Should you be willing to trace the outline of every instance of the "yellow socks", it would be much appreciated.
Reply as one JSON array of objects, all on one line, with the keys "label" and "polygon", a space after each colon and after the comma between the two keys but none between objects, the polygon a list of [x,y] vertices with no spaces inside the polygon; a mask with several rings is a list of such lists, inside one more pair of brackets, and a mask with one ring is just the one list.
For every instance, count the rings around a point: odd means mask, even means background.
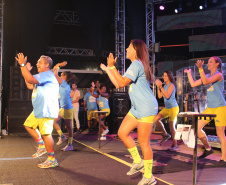
[{"label": "yellow socks", "polygon": [[153,159],[149,160],[144,160],[144,177],[147,178],[151,178],[152,176],[152,171]]},{"label": "yellow socks", "polygon": [[138,164],[142,161],[141,160],[137,147],[136,146],[132,148],[129,148],[128,150],[131,155],[133,159],[134,163]]},{"label": "yellow socks", "polygon": [[60,137],[63,137],[64,135],[61,129],[56,131],[58,132],[58,133]]},{"label": "yellow socks", "polygon": [[68,137],[68,144],[71,145],[72,145],[73,139],[73,137]]}]

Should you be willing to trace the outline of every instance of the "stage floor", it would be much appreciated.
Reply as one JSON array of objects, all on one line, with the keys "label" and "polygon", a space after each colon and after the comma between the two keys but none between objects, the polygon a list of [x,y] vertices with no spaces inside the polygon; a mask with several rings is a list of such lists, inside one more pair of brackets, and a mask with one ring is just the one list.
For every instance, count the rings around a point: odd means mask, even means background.
[{"label": "stage floor", "polygon": [[[80,134],[75,134],[73,144],[74,150],[66,152],[60,150],[66,145],[66,141],[59,146],[55,146],[55,155],[60,167],[45,169],[41,169],[36,166],[46,159],[47,155],[34,159],[30,156],[36,152],[36,144],[32,138],[26,134],[12,134],[0,139],[0,185],[40,185],[59,185],[64,184],[87,185],[136,185],[142,177],[142,173],[138,172],[132,176],[127,176],[126,174],[130,167],[132,160],[124,145],[121,140],[113,138],[116,135],[108,135],[106,141],[101,141],[101,148],[99,149],[97,133],[90,133],[84,131]],[[192,185],[192,160],[193,150],[181,143],[177,152],[172,152],[167,150],[172,144],[172,140],[169,140],[160,147],[159,143],[162,137],[158,134],[152,134],[150,139],[154,154],[153,173],[158,182],[158,185]],[[214,168],[213,164],[219,160],[221,155],[219,149],[215,149],[215,153],[202,160],[198,160],[197,181],[197,185],[222,185],[226,183],[225,172],[225,168]],[[198,156],[202,153],[201,145],[198,148]],[[133,132],[131,137],[137,138],[137,133]],[[55,143],[57,140],[57,135],[53,135]],[[138,143],[139,152],[141,150]]]}]

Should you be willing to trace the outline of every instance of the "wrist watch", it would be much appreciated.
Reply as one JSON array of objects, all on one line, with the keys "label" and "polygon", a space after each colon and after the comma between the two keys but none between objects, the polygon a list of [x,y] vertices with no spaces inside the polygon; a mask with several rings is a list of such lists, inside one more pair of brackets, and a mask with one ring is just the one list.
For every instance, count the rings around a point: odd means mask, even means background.
[{"label": "wrist watch", "polygon": [[24,67],[26,65],[24,63],[20,65],[20,67]]}]

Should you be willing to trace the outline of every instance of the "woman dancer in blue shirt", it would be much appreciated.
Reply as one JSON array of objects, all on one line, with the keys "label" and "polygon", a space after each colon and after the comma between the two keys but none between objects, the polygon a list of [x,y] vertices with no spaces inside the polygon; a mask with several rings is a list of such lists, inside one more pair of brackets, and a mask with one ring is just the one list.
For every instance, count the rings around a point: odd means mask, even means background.
[{"label": "woman dancer in blue shirt", "polygon": [[173,145],[168,149],[172,151],[178,150],[177,142],[178,141],[174,139],[176,131],[175,126],[177,118],[177,114],[179,113],[179,107],[176,100],[175,96],[176,90],[176,84],[173,75],[171,71],[165,71],[163,74],[163,79],[165,83],[164,87],[163,88],[162,83],[160,80],[156,79],[156,84],[158,88],[158,98],[162,98],[163,96],[164,100],[165,108],[161,110],[155,118],[155,122],[160,129],[162,130],[163,134],[163,138],[160,144],[167,140],[171,137],[166,131],[163,124],[160,120],[164,118],[169,117],[169,125],[170,131],[172,135],[173,141]]},{"label": "woman dancer in blue shirt", "polygon": [[68,131],[68,144],[63,148],[61,149],[64,151],[68,151],[73,150],[73,144],[72,146],[73,138],[73,130],[72,126],[73,112],[73,107],[72,102],[70,96],[71,89],[70,87],[70,83],[74,82],[76,78],[75,74],[74,76],[70,71],[63,72],[61,73],[61,77],[58,76],[58,71],[60,67],[65,65],[68,63],[66,62],[62,62],[64,63],[59,63],[54,66],[53,70],[56,77],[60,86],[59,90],[60,102],[60,108],[58,118],[54,119],[54,123],[53,125],[60,137],[59,136],[59,141],[55,144],[59,145],[64,141],[67,139],[67,138],[62,132],[60,127],[57,122],[63,118],[66,125]]},{"label": "woman dancer in blue shirt", "polygon": [[[203,84],[207,86],[207,108],[201,113],[206,114],[216,114],[215,120],[216,130],[217,135],[220,141],[222,154],[221,159],[215,166],[222,167],[226,167],[226,140],[225,136],[226,118],[226,105],[225,98],[223,93],[224,87],[224,78],[222,72],[222,60],[218,57],[214,56],[209,59],[207,64],[210,74],[205,75],[203,68],[204,61],[198,60],[196,64],[199,70],[200,78],[199,80],[194,81],[191,73],[191,69],[185,69],[184,72],[187,73],[190,85],[193,87],[199,86]],[[198,120],[198,136],[204,145],[205,149],[203,153],[199,158],[204,158],[213,153],[215,153],[211,147],[208,142],[205,132],[203,131],[203,127],[211,121],[207,120],[201,119],[203,120]]]},{"label": "woman dancer in blue shirt", "polygon": [[[150,87],[150,83],[153,79],[152,73],[149,64],[149,58],[148,49],[145,43],[141,40],[132,40],[128,48],[126,49],[127,53],[127,58],[131,60],[131,64],[124,75],[125,76],[120,75],[114,65],[117,59],[110,53],[107,61],[108,67],[103,64],[100,66],[102,70],[106,71],[109,77],[113,83],[116,87],[116,88],[123,87],[130,85],[129,91],[129,95],[131,100],[131,108],[129,112],[125,117],[118,131],[118,135],[122,140],[125,145],[133,158],[133,163],[131,168],[127,175],[131,175],[145,168],[144,172],[144,176],[138,184],[140,185],[147,184],[156,184],[157,182],[152,174],[153,157],[153,153],[150,144],[150,136],[151,134],[155,116],[157,115],[158,109],[158,104],[156,99]],[[141,147],[144,158],[144,160],[141,159],[138,150],[134,141],[130,135],[129,135],[131,131],[135,129],[137,126],[138,132],[138,140]]]}]

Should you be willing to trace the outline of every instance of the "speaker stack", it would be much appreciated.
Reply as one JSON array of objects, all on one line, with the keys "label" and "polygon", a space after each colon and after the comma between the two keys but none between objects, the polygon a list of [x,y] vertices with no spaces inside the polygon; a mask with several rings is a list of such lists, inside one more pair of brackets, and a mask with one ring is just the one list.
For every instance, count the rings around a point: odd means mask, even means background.
[{"label": "speaker stack", "polygon": [[[25,128],[24,128],[23,124],[26,119],[32,111],[33,109],[31,100],[31,96],[32,90],[27,89],[26,85],[19,66],[11,66],[10,69],[10,93],[8,105],[8,132],[11,133],[21,133],[26,132]],[[30,73],[34,73],[34,68]]]},{"label": "speaker stack", "polygon": [[129,111],[131,107],[131,103],[127,92],[115,92],[109,99],[109,104],[111,111],[110,115],[108,116],[110,117],[109,122],[109,133],[112,134],[117,134],[119,128],[122,122],[122,121],[126,115]]}]

